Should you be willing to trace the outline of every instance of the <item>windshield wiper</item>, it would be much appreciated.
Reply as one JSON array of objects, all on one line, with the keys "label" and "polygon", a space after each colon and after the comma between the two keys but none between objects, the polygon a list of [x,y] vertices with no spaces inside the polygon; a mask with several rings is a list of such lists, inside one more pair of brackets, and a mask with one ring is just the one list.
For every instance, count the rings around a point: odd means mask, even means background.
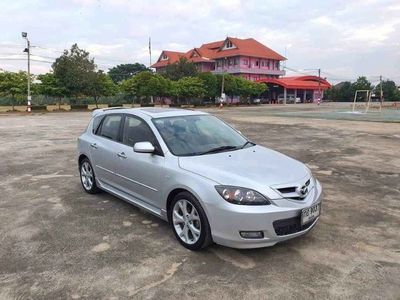
[{"label": "windshield wiper", "polygon": [[256,146],[256,144],[250,141],[247,141],[239,148],[242,149],[248,145],[250,144],[254,146],[255,144]]},{"label": "windshield wiper", "polygon": [[229,146],[222,146],[210,149],[210,150],[203,152],[198,155],[201,155],[208,154],[221,152],[231,150],[238,149],[240,148],[236,146],[232,146],[228,145]]}]

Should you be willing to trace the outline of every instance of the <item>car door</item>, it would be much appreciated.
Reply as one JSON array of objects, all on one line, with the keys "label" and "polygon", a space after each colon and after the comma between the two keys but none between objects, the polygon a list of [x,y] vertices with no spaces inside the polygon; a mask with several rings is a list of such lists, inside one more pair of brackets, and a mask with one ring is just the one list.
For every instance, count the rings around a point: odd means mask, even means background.
[{"label": "car door", "polygon": [[105,116],[95,133],[95,140],[91,144],[90,151],[91,151],[90,155],[97,179],[102,184],[106,184],[115,187],[116,183],[116,179],[115,171],[118,160],[117,151],[116,147],[120,138],[120,132],[123,116],[122,114],[110,114]]},{"label": "car door", "polygon": [[[123,126],[121,141],[119,145],[119,156],[116,171],[119,177],[118,185],[123,191],[140,200],[160,209],[162,208],[160,194],[164,169],[164,156],[160,146],[152,130],[144,120],[136,116],[130,115],[125,115]],[[151,142],[156,149],[155,153],[138,153],[134,152],[133,147],[136,142]]]}]

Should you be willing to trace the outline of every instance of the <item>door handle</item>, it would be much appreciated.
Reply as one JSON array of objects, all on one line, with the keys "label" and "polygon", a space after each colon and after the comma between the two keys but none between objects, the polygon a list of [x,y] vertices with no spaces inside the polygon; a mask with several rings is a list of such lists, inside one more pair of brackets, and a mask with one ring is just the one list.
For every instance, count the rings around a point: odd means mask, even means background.
[{"label": "door handle", "polygon": [[89,145],[93,148],[97,149],[98,147],[96,143],[92,143]]},{"label": "door handle", "polygon": [[121,158],[126,159],[127,157],[124,152],[119,152],[121,153],[117,153],[117,156]]}]

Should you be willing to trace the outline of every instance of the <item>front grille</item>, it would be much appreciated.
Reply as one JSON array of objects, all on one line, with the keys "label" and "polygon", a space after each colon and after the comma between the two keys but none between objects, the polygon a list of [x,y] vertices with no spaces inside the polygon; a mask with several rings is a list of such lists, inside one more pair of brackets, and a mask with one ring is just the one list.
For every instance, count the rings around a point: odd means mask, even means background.
[{"label": "front grille", "polygon": [[[291,187],[287,187],[277,188],[277,189],[282,195],[284,197],[288,199],[296,200],[300,200],[300,201],[305,199],[305,196],[301,195],[298,194],[300,193],[296,190],[301,187],[295,186],[289,186]],[[311,181],[308,179],[304,184],[304,186],[309,187]]]},{"label": "front grille", "polygon": [[301,217],[300,216],[286,219],[277,220],[273,222],[273,226],[275,231],[278,236],[286,235],[296,233],[307,229],[312,225],[314,221],[312,221],[302,226],[301,223]]},{"label": "front grille", "polygon": [[296,187],[287,187],[283,188],[279,188],[278,191],[283,194],[292,193],[294,193],[296,191]]}]

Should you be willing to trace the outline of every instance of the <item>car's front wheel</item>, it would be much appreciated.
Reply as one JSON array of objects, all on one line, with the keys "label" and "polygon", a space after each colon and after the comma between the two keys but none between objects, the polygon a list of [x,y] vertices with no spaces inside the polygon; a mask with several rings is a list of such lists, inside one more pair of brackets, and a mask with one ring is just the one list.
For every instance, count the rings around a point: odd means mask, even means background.
[{"label": "car's front wheel", "polygon": [[95,175],[91,164],[89,160],[90,159],[84,158],[81,163],[79,168],[80,172],[80,178],[82,186],[87,193],[93,194],[99,192],[99,190],[96,184]]},{"label": "car's front wheel", "polygon": [[175,196],[171,204],[169,211],[169,220],[174,233],[179,242],[188,249],[193,250],[198,250],[206,247],[212,243],[211,232],[207,217],[198,200],[194,196],[187,192],[182,192]]}]

